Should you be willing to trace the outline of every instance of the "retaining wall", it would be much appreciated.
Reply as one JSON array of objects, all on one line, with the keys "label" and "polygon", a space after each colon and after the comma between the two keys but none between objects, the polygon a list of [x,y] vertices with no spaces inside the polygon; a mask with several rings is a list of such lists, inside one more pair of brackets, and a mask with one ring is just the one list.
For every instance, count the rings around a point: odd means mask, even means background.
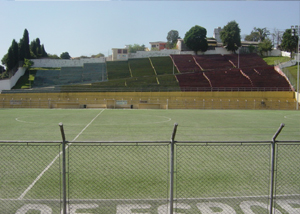
[{"label": "retaining wall", "polygon": [[32,67],[48,67],[52,68],[67,67],[81,67],[85,64],[83,63],[103,63],[105,62],[105,58],[103,57],[99,58],[89,58],[71,59],[67,60],[61,59],[31,59],[32,63],[33,61],[34,63]]},{"label": "retaining wall", "polygon": [[9,79],[0,80],[0,94],[2,90],[9,90],[13,87],[14,87],[17,82],[19,78],[25,74],[26,68],[20,67],[17,72],[16,72],[14,76],[13,76]]}]

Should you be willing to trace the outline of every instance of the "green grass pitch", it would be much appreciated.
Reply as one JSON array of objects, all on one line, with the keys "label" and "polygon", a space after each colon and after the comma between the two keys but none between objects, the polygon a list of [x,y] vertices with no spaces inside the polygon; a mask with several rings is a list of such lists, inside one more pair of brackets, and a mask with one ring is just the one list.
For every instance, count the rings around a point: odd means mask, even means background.
[{"label": "green grass pitch", "polygon": [[[132,205],[133,213],[165,213],[169,188],[169,163],[170,149],[168,143],[155,143],[137,144],[142,141],[170,141],[174,124],[179,123],[175,140],[180,141],[200,141],[204,144],[180,143],[176,146],[175,179],[175,197],[179,199],[177,212],[192,213],[200,213],[199,197],[203,202],[214,201],[227,204],[238,213],[243,213],[239,205],[245,201],[244,196],[261,196],[260,202],[268,203],[267,197],[269,190],[270,144],[241,146],[237,142],[242,141],[270,141],[282,122],[285,126],[277,140],[286,141],[298,141],[300,137],[300,112],[295,111],[241,110],[120,110],[98,109],[1,109],[0,141],[16,140],[25,141],[62,141],[58,123],[62,122],[69,145],[67,149],[68,170],[68,196],[71,204],[89,204],[91,208],[81,208],[82,213],[120,213],[122,209]],[[36,204],[50,207],[53,213],[60,213],[61,207],[61,156],[58,155],[61,149],[59,142],[47,145],[20,143],[16,145],[1,143],[0,148],[1,163],[0,168],[0,206],[3,213],[24,213],[27,204]],[[282,162],[277,166],[287,169],[285,177],[289,177],[289,182],[281,184],[278,192],[283,195],[291,193],[300,194],[298,174],[288,173],[299,168],[298,147],[292,145],[277,155],[292,158]],[[214,142],[216,141],[236,142],[229,145],[219,146],[213,145],[205,146],[205,142]],[[255,213],[265,213],[266,209],[255,207]],[[82,141],[102,141],[106,143],[86,143]],[[32,210],[25,213],[34,214],[39,212]],[[127,141],[136,141],[137,143],[123,144]],[[278,183],[283,175],[278,174]],[[112,147],[108,141],[115,141]],[[289,213],[279,208],[282,213]],[[139,205],[135,209],[133,204]]]},{"label": "green grass pitch", "polygon": [[[254,141],[252,140],[270,141],[281,123],[285,123],[285,127],[277,140],[299,140],[300,112],[295,111],[257,110],[118,110],[98,109],[92,110],[86,109],[82,110],[68,109],[2,109],[0,111],[1,120],[0,127],[1,133],[0,140],[35,140],[60,141],[61,137],[58,124],[62,121],[65,131],[67,140],[72,142],[75,138],[79,141],[168,141],[171,136],[174,124],[178,122],[178,131],[176,136],[176,140],[185,141]],[[81,134],[80,132],[94,119],[94,120]]]}]

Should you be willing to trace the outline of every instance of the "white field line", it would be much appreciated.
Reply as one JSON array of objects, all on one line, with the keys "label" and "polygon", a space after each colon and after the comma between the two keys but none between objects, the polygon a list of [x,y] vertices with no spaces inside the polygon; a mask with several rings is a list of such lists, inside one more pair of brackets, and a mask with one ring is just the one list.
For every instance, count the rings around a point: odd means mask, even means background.
[{"label": "white field line", "polygon": [[[28,191],[32,190],[31,189],[35,184],[43,175],[53,164],[58,158],[62,153],[61,151],[52,161],[37,177],[28,187],[19,197],[18,200],[22,200],[24,198]],[[94,117],[84,128],[71,142],[75,141],[92,123],[104,110],[104,109]],[[68,147],[69,146],[66,146],[66,150]],[[70,143],[69,145],[71,145]]]}]

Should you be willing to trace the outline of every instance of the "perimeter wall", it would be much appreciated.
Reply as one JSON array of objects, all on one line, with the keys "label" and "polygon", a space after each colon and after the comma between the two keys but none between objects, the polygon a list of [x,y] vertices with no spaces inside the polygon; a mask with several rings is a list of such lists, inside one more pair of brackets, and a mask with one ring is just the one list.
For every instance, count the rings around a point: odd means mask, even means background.
[{"label": "perimeter wall", "polygon": [[8,94],[0,94],[0,108],[110,108],[147,109],[283,109],[292,110],[296,109],[295,93],[291,91],[283,92],[284,91],[272,92],[253,91],[251,92],[108,92],[66,93],[30,93]]}]

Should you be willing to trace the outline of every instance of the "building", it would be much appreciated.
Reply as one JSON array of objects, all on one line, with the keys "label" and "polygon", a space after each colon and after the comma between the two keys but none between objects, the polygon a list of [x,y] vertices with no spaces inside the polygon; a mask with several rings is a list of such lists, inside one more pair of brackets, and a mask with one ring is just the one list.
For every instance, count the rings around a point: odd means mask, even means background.
[{"label": "building", "polygon": [[220,32],[222,31],[222,28],[220,27],[216,28],[215,27],[213,34],[213,38],[215,38],[217,42],[218,43],[222,43],[220,36]]},{"label": "building", "polygon": [[128,60],[128,52],[129,52],[127,47],[123,48],[112,48],[112,61],[117,61]]},{"label": "building", "polygon": [[168,49],[166,46],[167,42],[159,41],[157,42],[149,42],[151,46],[151,50],[159,50]]}]

